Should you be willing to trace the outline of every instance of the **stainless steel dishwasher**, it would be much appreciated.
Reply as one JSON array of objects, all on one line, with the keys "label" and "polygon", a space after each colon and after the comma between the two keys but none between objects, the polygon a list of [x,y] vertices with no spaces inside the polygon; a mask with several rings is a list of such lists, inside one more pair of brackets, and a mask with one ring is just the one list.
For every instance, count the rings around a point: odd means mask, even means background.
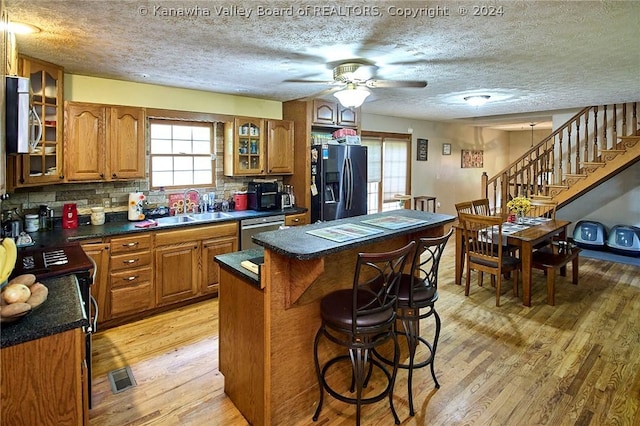
[{"label": "stainless steel dishwasher", "polygon": [[285,217],[284,215],[275,215],[273,216],[263,217],[241,220],[240,223],[241,227],[240,250],[244,250],[255,247],[259,246],[252,241],[252,236],[262,232],[277,230],[282,225],[284,225]]}]

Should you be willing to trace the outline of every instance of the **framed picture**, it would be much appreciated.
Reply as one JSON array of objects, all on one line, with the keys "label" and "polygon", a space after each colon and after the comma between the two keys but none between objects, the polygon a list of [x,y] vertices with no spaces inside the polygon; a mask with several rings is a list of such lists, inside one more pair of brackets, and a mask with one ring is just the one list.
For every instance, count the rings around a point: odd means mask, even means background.
[{"label": "framed picture", "polygon": [[422,139],[418,138],[417,141],[417,161],[427,161],[428,157],[428,139]]},{"label": "framed picture", "polygon": [[444,143],[442,146],[442,155],[451,155],[451,144],[447,143]]},{"label": "framed picture", "polygon": [[461,168],[483,168],[483,150],[461,150]]}]

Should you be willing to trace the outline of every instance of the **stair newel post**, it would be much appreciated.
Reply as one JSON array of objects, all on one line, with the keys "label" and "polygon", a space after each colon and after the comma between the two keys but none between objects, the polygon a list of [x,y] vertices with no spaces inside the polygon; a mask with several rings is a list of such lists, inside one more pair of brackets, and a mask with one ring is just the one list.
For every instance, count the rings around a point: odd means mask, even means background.
[{"label": "stair newel post", "polygon": [[[575,165],[574,172],[576,173],[580,173],[580,120],[580,116],[576,121],[576,140],[575,161]],[[588,112],[586,112],[585,115],[585,120],[588,121]]]},{"label": "stair newel post", "polygon": [[603,116],[603,138],[602,145],[603,149],[609,149],[608,142],[607,133],[608,129],[607,114],[607,105],[604,105]]},{"label": "stair newel post", "polygon": [[559,141],[559,147],[557,150],[559,159],[558,160],[558,174],[555,180],[555,183],[558,184],[562,183],[563,178],[564,174],[563,167],[563,132],[558,133]]},{"label": "stair newel post", "polygon": [[524,188],[525,192],[525,196],[526,198],[529,194],[530,188],[531,188],[532,178],[531,174],[532,164],[531,155],[532,157],[532,152],[530,151],[528,155],[526,167],[526,184]]},{"label": "stair newel post", "polygon": [[488,176],[485,170],[482,174],[481,179],[481,190],[480,194],[481,198],[489,198],[488,193]]},{"label": "stair newel post", "polygon": [[637,102],[634,102],[632,108],[632,119],[633,135],[636,135],[638,130],[638,126],[637,107]]},{"label": "stair newel post", "polygon": [[[567,148],[566,153],[567,151],[567,169],[565,173],[567,174],[571,174],[572,173],[571,148],[571,143],[572,125],[575,123],[573,122],[569,125],[568,129]],[[564,177],[563,175],[563,179],[564,181]]]},{"label": "stair newel post", "polygon": [[622,135],[625,136],[628,134],[627,131],[627,105],[625,102],[622,106]]},{"label": "stair newel post", "polygon": [[509,176],[508,172],[504,172],[502,176],[501,181],[501,209],[502,213],[507,211],[507,206],[506,208],[507,203],[509,200]]},{"label": "stair newel post", "polygon": [[[594,162],[597,161],[598,151],[598,122],[597,118],[598,114],[598,106],[594,106],[594,120],[593,139],[593,158],[592,156]],[[588,159],[587,150],[585,145],[585,159]]]}]

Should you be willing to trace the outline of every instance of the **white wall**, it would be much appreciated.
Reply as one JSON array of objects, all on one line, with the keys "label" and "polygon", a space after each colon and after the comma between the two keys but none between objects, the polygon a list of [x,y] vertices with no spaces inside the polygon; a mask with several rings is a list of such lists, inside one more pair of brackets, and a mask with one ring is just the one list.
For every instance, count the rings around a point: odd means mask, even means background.
[{"label": "white wall", "polygon": [[[362,117],[362,130],[399,133],[409,133],[412,128],[412,181],[411,196],[426,195],[435,196],[440,204],[439,213],[455,215],[455,203],[481,197],[481,174],[486,171],[489,176],[493,176],[509,164],[510,157],[509,153],[510,147],[508,132],[451,123],[425,121],[375,115],[364,113]],[[461,169],[461,149],[484,150],[484,168]],[[428,139],[428,161],[416,161],[416,138]],[[451,143],[451,155],[442,155],[442,143]]]}]

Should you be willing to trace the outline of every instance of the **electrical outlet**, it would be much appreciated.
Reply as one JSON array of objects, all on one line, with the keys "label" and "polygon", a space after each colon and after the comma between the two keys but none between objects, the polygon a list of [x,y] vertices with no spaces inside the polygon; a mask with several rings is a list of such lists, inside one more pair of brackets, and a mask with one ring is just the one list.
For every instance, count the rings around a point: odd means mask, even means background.
[{"label": "electrical outlet", "polygon": [[437,202],[437,209],[440,209],[441,205],[440,202]]},{"label": "electrical outlet", "polygon": [[103,207],[106,208],[110,208],[111,206],[111,200],[109,199],[104,199],[103,202]]}]

